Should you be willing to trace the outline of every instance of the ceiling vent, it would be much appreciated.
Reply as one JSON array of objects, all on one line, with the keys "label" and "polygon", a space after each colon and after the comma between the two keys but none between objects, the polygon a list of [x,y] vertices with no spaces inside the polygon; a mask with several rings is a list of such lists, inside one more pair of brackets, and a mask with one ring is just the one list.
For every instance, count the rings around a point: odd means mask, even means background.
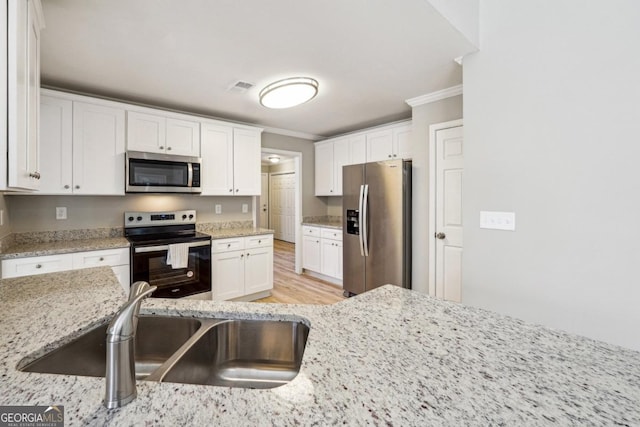
[{"label": "ceiling vent", "polygon": [[228,89],[229,92],[235,93],[239,93],[241,94],[246,92],[246,91],[254,86],[254,84],[248,82],[242,81],[237,81],[231,85]]}]

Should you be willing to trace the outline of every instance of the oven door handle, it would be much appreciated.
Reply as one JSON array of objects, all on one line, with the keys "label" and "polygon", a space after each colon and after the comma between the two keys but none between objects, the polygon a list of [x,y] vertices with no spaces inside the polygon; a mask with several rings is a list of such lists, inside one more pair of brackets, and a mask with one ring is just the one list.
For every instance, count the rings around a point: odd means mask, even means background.
[{"label": "oven door handle", "polygon": [[[169,250],[169,245],[160,245],[156,246],[150,246],[134,247],[134,253],[143,253]],[[211,241],[203,241],[201,242],[187,243],[188,247],[191,248],[207,246],[211,245]]]}]

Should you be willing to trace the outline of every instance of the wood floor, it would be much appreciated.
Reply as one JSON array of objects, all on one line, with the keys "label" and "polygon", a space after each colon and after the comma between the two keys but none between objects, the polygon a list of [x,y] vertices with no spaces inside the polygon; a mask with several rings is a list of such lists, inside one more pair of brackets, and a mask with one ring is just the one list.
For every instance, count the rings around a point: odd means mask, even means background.
[{"label": "wood floor", "polygon": [[342,288],[332,284],[307,275],[297,275],[294,270],[295,261],[294,244],[278,240],[274,240],[274,287],[271,296],[254,302],[271,303],[306,304],[332,304],[345,299],[342,294]]}]

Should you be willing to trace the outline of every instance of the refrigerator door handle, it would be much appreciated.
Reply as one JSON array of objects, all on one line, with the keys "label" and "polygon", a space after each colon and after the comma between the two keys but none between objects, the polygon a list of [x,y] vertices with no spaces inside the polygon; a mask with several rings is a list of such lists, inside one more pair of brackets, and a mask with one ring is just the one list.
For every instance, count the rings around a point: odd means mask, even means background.
[{"label": "refrigerator door handle", "polygon": [[361,224],[363,239],[364,256],[369,256],[368,245],[368,216],[367,212],[368,200],[368,184],[364,184],[364,193],[362,201],[363,205],[363,209],[362,218],[363,222]]},{"label": "refrigerator door handle", "polygon": [[365,257],[364,250],[364,245],[362,229],[363,225],[363,205],[364,189],[364,185],[360,185],[359,203],[359,207],[358,216],[359,214],[358,223],[360,228],[360,232],[358,234],[359,241],[359,245],[361,256]]}]

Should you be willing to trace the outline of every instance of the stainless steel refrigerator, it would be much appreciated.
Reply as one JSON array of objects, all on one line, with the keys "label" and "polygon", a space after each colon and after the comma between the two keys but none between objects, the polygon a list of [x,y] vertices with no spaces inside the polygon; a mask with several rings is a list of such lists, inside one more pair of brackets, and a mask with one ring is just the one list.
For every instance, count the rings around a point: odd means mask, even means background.
[{"label": "stainless steel refrigerator", "polygon": [[411,161],[403,160],[390,160],[343,167],[343,283],[345,296],[358,294],[386,284],[391,284],[411,289]]}]

